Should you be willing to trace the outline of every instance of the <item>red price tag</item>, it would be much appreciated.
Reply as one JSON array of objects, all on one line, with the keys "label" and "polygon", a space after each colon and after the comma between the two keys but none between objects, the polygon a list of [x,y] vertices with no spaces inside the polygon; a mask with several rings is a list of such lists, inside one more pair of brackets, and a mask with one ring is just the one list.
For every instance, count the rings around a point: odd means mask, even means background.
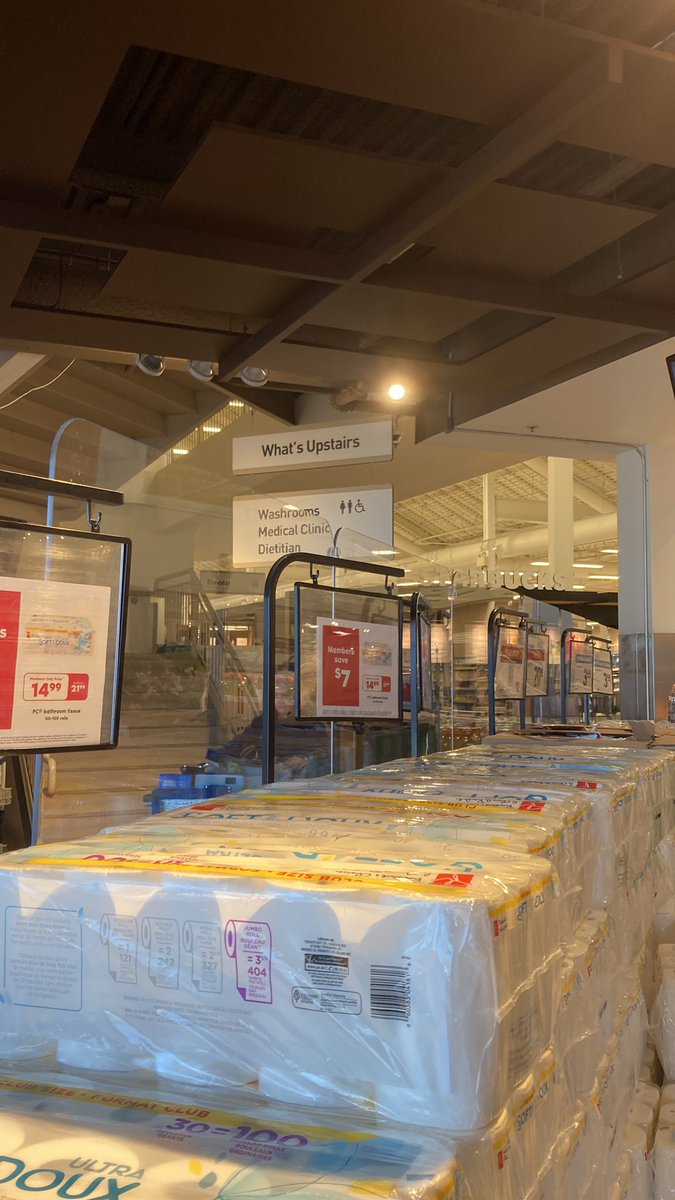
[{"label": "red price tag", "polygon": [[17,591],[0,590],[0,729],[11,729],[12,725],[18,643],[21,593]]},{"label": "red price tag", "polygon": [[360,699],[360,632],[358,628],[333,626],[322,627],[322,706],[329,708],[358,708]]}]

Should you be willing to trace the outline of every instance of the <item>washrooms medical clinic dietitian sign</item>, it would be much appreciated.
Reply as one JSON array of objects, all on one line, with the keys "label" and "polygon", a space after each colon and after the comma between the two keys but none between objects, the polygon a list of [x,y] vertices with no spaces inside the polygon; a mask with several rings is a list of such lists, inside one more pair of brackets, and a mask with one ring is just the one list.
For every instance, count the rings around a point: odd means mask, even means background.
[{"label": "washrooms medical clinic dietitian sign", "polygon": [[[129,543],[124,539],[115,539],[66,531],[54,534],[37,526],[26,526],[23,534],[3,524],[0,528],[0,564],[7,570],[11,537],[29,539],[25,553],[17,546],[12,557],[27,571],[13,576],[0,571],[0,752],[33,752],[101,747],[115,744],[119,711],[119,674],[128,578]],[[77,581],[78,572],[87,582]],[[31,577],[39,569],[42,577]]]},{"label": "washrooms medical clinic dietitian sign", "polygon": [[393,537],[393,489],[389,486],[291,493],[280,496],[266,495],[235,497],[233,501],[233,566],[269,565],[285,554],[305,552],[338,557],[358,557],[360,538],[363,552],[367,552],[367,542],[372,541],[391,548]]}]

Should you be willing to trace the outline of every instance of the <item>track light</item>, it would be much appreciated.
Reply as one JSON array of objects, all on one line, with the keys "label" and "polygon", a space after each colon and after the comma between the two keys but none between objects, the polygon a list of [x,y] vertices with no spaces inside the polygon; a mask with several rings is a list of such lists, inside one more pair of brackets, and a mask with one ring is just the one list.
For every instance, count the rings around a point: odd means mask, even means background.
[{"label": "track light", "polygon": [[196,379],[202,382],[208,382],[213,379],[215,372],[213,363],[201,360],[188,360],[187,367],[189,373]]},{"label": "track light", "polygon": [[247,366],[240,372],[239,377],[247,386],[254,387],[261,387],[265,385],[269,378],[269,373],[265,368],[254,366]]},{"label": "track light", "polygon": [[152,377],[159,377],[165,372],[165,361],[163,357],[149,354],[136,354],[136,364],[142,372]]}]

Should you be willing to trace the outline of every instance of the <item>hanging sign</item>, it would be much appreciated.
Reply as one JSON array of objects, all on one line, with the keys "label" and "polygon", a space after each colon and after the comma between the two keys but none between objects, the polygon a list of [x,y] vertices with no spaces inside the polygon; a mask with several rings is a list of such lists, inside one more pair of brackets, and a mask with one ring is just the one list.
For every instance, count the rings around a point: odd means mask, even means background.
[{"label": "hanging sign", "polygon": [[593,690],[593,648],[592,643],[579,640],[570,640],[569,645],[569,694],[591,694]]},{"label": "hanging sign", "polygon": [[527,679],[526,696],[543,697],[548,695],[549,681],[549,662],[550,642],[547,633],[537,633],[529,631],[527,645]]},{"label": "hanging sign", "polygon": [[108,653],[108,630],[111,595],[111,587],[46,580],[0,577],[0,749],[63,748],[100,744]]},{"label": "hanging sign", "polygon": [[612,663],[611,652],[607,649],[595,646],[593,657],[593,693],[603,695],[613,695],[614,689]]},{"label": "hanging sign", "polygon": [[300,492],[278,496],[255,496],[235,497],[233,501],[233,566],[268,565],[285,554],[303,551],[340,558],[342,545],[347,547],[344,557],[352,557],[354,552],[348,545],[353,534],[391,547],[393,539],[393,490],[390,486],[313,492]]},{"label": "hanging sign", "polygon": [[267,434],[235,438],[233,442],[232,469],[234,475],[282,471],[391,460],[393,455],[393,423],[391,417],[382,420],[276,431]]},{"label": "hanging sign", "polygon": [[503,625],[498,627],[498,633],[495,675],[495,697],[499,699],[521,699],[525,697],[526,677],[526,653],[527,631],[524,627]]},{"label": "hanging sign", "polygon": [[347,622],[321,616],[317,620],[318,645],[317,664],[317,716],[332,718],[370,718],[397,719],[400,711],[399,681],[401,672],[399,625],[357,621]]}]

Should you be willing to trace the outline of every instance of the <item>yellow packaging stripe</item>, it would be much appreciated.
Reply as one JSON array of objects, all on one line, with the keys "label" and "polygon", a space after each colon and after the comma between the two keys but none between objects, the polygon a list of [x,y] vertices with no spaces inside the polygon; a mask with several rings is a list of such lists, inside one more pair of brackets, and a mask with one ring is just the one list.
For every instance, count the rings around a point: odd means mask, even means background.
[{"label": "yellow packaging stripe", "polygon": [[[0,1090],[19,1092],[67,1100],[109,1108],[137,1109],[161,1115],[190,1117],[194,1120],[206,1120],[210,1123],[221,1125],[229,1124],[234,1128],[246,1125],[266,1127],[264,1114],[257,1123],[253,1114],[245,1115],[213,1109],[199,1104],[182,1104],[153,1098],[124,1095],[111,1091],[95,1090],[21,1079],[0,1075]],[[357,1143],[372,1140],[379,1135],[375,1132],[358,1131],[283,1123],[275,1120],[275,1127],[287,1134],[298,1134],[312,1138],[332,1139]]]},{"label": "yellow packaging stripe", "polygon": [[[22,860],[21,869],[30,868],[45,869],[66,868],[140,872],[169,870],[177,874],[230,876],[238,878],[261,878],[266,881],[285,883],[306,883],[398,891],[415,895],[420,894],[450,901],[467,892],[466,884],[421,883],[401,878],[330,874],[305,871],[274,871],[262,868],[181,862],[171,858],[147,862],[135,860],[109,860],[96,856],[88,858],[35,857]],[[505,901],[489,907],[490,917],[496,917],[517,906],[530,896],[541,892],[554,883],[552,871],[539,882],[520,889],[518,893]],[[0,870],[14,870],[12,863],[3,863],[0,857]],[[451,895],[452,886],[456,886],[456,891]]]}]

